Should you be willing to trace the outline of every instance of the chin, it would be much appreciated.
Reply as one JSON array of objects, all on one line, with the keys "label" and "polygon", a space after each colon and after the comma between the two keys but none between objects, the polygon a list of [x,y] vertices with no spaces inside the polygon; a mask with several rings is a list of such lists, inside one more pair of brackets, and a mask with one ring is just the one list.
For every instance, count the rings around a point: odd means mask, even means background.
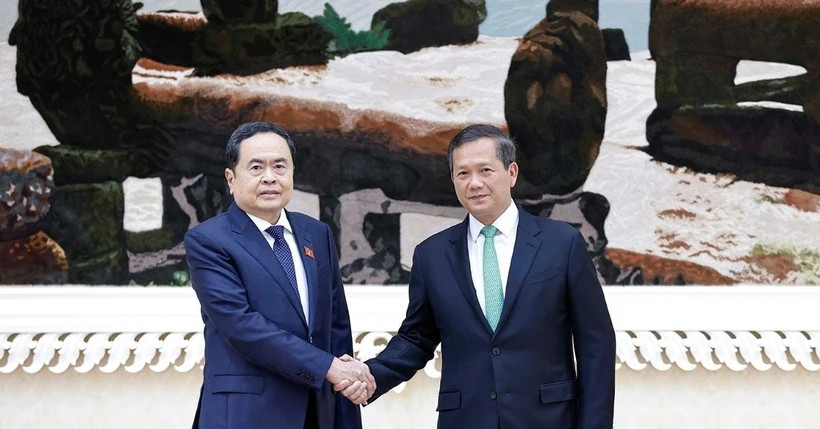
[{"label": "chin", "polygon": [[257,209],[265,211],[274,211],[280,208],[282,206],[276,202],[265,202],[257,203],[256,206]]},{"label": "chin", "polygon": [[473,209],[468,210],[470,214],[477,219],[482,219],[486,216],[486,212],[483,210],[473,208]]},{"label": "chin", "polygon": [[478,212],[485,212],[490,211],[489,202],[490,201],[476,201],[469,205],[469,207],[471,207],[473,211]]},{"label": "chin", "polygon": [[258,200],[257,199],[257,204],[261,207],[272,207],[279,206],[281,205],[280,200],[281,202],[280,198],[276,197],[278,198],[262,198]]}]

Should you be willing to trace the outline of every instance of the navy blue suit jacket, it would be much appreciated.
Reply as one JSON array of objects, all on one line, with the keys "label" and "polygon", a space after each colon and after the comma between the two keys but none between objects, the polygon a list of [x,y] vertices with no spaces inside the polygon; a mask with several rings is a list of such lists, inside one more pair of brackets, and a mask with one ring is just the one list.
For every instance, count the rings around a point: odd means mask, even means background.
[{"label": "navy blue suit jacket", "polygon": [[397,384],[410,378],[431,359],[438,344],[442,347],[442,374],[438,400],[439,428],[446,429],[610,429],[613,421],[615,354],[615,336],[601,286],[583,239],[576,229],[565,223],[533,216],[519,209],[519,221],[502,313],[496,331],[492,331],[480,307],[471,278],[467,246],[468,220],[432,236],[417,246],[414,256],[409,288],[409,304],[406,317],[397,334],[379,356],[367,362],[377,382],[378,388],[371,402]]},{"label": "navy blue suit jacket", "polygon": [[306,320],[300,303],[275,255],[262,234],[245,213],[233,203],[227,212],[206,221],[187,232],[185,246],[192,284],[201,305],[205,340],[205,361],[203,385],[194,426],[201,428],[303,428],[310,393],[315,392],[319,429],[361,429],[360,409],[334,391],[325,378],[334,356],[353,353],[349,316],[332,235],[328,226],[303,214],[283,211],[291,224],[305,270],[309,295],[310,320]]}]

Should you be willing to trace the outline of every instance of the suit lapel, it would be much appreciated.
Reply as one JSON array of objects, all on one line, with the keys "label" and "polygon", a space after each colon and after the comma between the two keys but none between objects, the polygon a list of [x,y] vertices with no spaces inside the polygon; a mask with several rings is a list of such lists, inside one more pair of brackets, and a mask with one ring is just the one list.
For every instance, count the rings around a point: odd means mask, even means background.
[{"label": "suit lapel", "polygon": [[492,331],[482,311],[477,298],[475,287],[472,280],[469,257],[467,250],[467,231],[469,223],[469,216],[460,225],[453,229],[450,236],[450,246],[447,252],[447,257],[458,285],[462,293],[478,319],[488,333],[492,335]]},{"label": "suit lapel", "polygon": [[288,216],[289,221],[294,231],[297,245],[297,252],[302,261],[306,276],[308,293],[310,320],[308,325],[309,329],[309,334],[312,334],[315,324],[317,309],[319,308],[318,303],[317,265],[315,259],[307,254],[313,255],[314,248],[311,235],[303,224],[295,221],[293,217]]},{"label": "suit lapel", "polygon": [[281,288],[307,327],[302,306],[276,256],[259,230],[246,214],[233,203],[227,212],[231,222],[231,227],[236,236],[236,240],[270,275],[277,286]]},{"label": "suit lapel", "polygon": [[529,272],[533,262],[542,241],[536,237],[540,234],[540,230],[537,225],[534,217],[519,207],[519,221],[507,283],[503,306],[496,332],[500,330],[505,321],[508,317],[522,288],[524,279]]}]

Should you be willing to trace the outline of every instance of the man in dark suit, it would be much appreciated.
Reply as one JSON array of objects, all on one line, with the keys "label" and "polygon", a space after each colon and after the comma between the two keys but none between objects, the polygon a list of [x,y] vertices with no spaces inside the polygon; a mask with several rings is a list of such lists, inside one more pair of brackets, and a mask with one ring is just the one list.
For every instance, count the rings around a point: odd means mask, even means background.
[{"label": "man in dark suit", "polygon": [[409,379],[434,356],[434,351],[441,342],[443,363],[437,409],[440,429],[611,429],[613,422],[615,355],[615,336],[600,283],[581,234],[568,224],[530,215],[512,203],[511,190],[518,177],[514,143],[500,130],[490,125],[473,125],[459,132],[450,143],[448,158],[457,197],[470,214],[463,222],[430,237],[417,246],[413,259],[407,314],[397,334],[379,356],[366,362],[379,385],[370,402],[396,385]]},{"label": "man in dark suit", "polygon": [[333,391],[332,385],[343,381],[355,391],[350,396],[365,398],[376,387],[366,366],[356,361],[336,357],[353,355],[350,322],[333,239],[328,226],[303,214],[284,210],[293,193],[294,144],[286,131],[277,125],[257,122],[241,125],[229,139],[226,149],[227,168],[224,173],[234,202],[225,213],[203,222],[185,235],[185,246],[193,287],[201,304],[205,339],[205,363],[203,383],[194,428],[361,429],[360,409]]}]

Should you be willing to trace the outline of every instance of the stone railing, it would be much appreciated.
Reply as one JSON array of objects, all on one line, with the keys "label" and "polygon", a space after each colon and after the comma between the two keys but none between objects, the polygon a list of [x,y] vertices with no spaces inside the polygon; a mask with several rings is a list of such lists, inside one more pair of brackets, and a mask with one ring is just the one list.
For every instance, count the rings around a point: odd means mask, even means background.
[{"label": "stone railing", "polygon": [[[649,367],[663,371],[675,367],[688,371],[701,367],[713,371],[725,367],[733,371],[781,369],[788,372],[800,366],[809,371],[820,371],[820,319],[815,314],[820,305],[820,287],[746,286],[718,287],[612,287],[605,290],[617,337],[617,366],[639,371]],[[0,292],[0,373],[50,371],[58,374],[70,370],[84,374],[95,369],[107,373],[123,368],[129,372],[191,371],[203,363],[204,345],[198,302],[190,288],[58,287],[1,287]],[[365,286],[347,286],[357,357],[364,359],[377,355],[399,326],[406,309],[407,287]],[[438,378],[439,354],[423,371],[431,378]]]}]

